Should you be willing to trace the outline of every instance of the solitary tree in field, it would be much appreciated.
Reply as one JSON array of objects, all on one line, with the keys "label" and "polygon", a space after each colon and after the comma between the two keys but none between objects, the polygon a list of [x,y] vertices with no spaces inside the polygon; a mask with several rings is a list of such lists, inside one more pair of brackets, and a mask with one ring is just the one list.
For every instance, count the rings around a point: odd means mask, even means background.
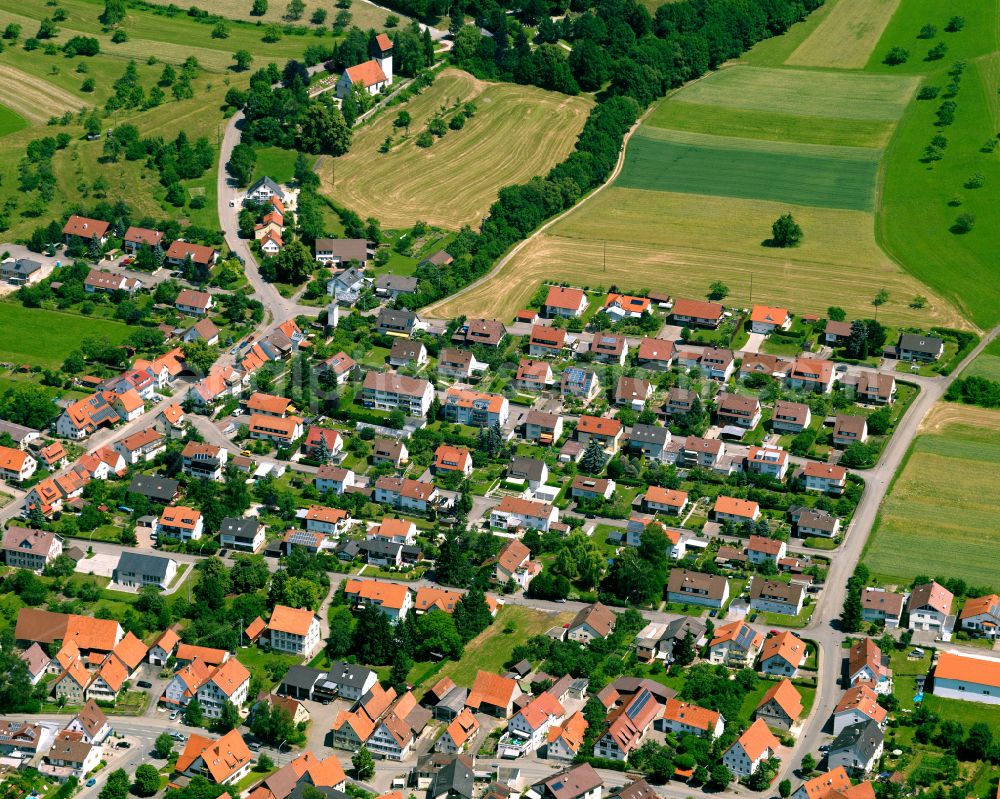
[{"label": "solitary tree in field", "polygon": [[909,55],[909,51],[901,47],[894,47],[889,50],[884,59],[884,63],[891,66],[900,65],[907,62]]},{"label": "solitary tree in field", "polygon": [[877,318],[878,308],[889,300],[889,293],[886,289],[882,288],[878,292],[872,299],[871,303],[876,309],[875,314],[876,320]]},{"label": "solitary tree in field", "polygon": [[707,297],[708,299],[715,302],[720,301],[729,295],[729,287],[721,281],[715,281],[710,285]]},{"label": "solitary tree in field", "polygon": [[771,242],[773,246],[784,248],[796,246],[801,242],[803,235],[802,229],[789,212],[779,217],[772,225],[772,237]]},{"label": "solitary tree in field", "polygon": [[238,71],[246,71],[251,66],[253,59],[252,55],[248,50],[242,49],[237,51],[233,55],[233,59],[235,63],[234,68]]},{"label": "solitary tree in field", "polygon": [[99,16],[99,20],[105,27],[111,27],[120,23],[124,20],[126,12],[126,7],[125,0],[105,0],[105,5],[103,13]]}]

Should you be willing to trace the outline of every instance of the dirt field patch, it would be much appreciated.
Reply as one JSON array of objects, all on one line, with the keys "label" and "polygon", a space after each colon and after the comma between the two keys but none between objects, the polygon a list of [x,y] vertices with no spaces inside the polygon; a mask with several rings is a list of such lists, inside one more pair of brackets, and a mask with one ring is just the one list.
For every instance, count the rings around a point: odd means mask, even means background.
[{"label": "dirt field patch", "polygon": [[[499,189],[546,172],[569,153],[593,103],[586,97],[572,97],[527,86],[485,83],[460,70],[445,69],[430,88],[407,103],[382,112],[375,122],[356,131],[350,153],[338,159],[326,159],[320,170],[324,193],[364,217],[377,216],[385,227],[408,227],[419,219],[439,226],[456,229],[465,224],[476,224],[485,216]],[[417,147],[415,140],[432,117],[444,111],[447,120],[457,111],[450,110],[471,100],[478,110],[462,130],[450,130],[428,148]],[[409,133],[392,125],[402,109],[411,115]],[[388,135],[395,141],[390,152],[382,154],[378,150]]]},{"label": "dirt field patch", "polygon": [[847,69],[861,69],[866,65],[882,34],[899,5],[900,0],[841,0],[823,21],[798,47],[785,62],[790,65]]},{"label": "dirt field patch", "polygon": [[66,111],[76,111],[85,104],[65,90],[59,88],[46,81],[5,64],[0,64],[0,102],[12,109],[33,124],[45,124],[50,117],[63,115]]}]

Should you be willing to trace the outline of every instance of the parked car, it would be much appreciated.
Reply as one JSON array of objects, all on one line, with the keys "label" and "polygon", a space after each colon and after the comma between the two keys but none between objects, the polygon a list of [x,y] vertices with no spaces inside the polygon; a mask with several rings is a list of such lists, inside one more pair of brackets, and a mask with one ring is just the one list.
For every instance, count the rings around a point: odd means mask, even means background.
[{"label": "parked car", "polygon": [[86,781],[85,786],[87,787],[91,787],[95,785],[96,784],[96,780],[93,776]]},{"label": "parked car", "polygon": [[144,680],[137,681],[137,686],[140,688],[148,689],[152,688],[152,684],[148,681]]},{"label": "parked car", "polygon": [[132,746],[128,741],[119,741],[116,745],[116,749],[128,749]]},{"label": "parked car", "polygon": [[176,711],[172,711],[169,716],[170,720],[176,720],[178,716],[178,712]]}]

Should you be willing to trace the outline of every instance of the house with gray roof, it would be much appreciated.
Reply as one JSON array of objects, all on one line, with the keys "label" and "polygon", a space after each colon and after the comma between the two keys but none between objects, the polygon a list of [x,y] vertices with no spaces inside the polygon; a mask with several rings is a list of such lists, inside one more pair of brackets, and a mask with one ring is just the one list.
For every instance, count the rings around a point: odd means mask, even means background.
[{"label": "house with gray roof", "polygon": [[134,476],[130,483],[128,492],[144,496],[151,500],[162,503],[170,503],[178,496],[179,481],[161,476],[140,474]]},{"label": "house with gray roof", "polygon": [[667,448],[671,441],[671,434],[668,428],[655,425],[643,424],[635,424],[626,437],[628,448],[633,451],[641,452],[644,457],[666,463],[676,459],[677,450],[671,451]]},{"label": "house with gray roof", "polygon": [[375,286],[375,294],[393,299],[404,294],[412,294],[416,292],[419,280],[416,277],[387,274],[383,274],[376,279]]},{"label": "house with gray roof", "polygon": [[940,338],[910,333],[904,333],[900,335],[897,347],[897,356],[900,360],[930,362],[938,360],[944,352],[944,343]]},{"label": "house with gray roof", "polygon": [[357,701],[369,691],[377,681],[377,674],[366,666],[335,661],[326,673],[315,683],[314,696],[318,699],[331,698],[339,698],[352,701]]},{"label": "house with gray roof", "polygon": [[34,260],[23,258],[15,259],[7,257],[0,265],[0,277],[5,281],[14,285],[25,285],[40,281],[42,264]]},{"label": "house with gray roof", "polygon": [[841,766],[851,775],[862,776],[874,768],[882,754],[884,745],[884,735],[877,722],[869,718],[862,722],[845,727],[832,743],[828,752],[828,765],[830,769]]},{"label": "house with gray roof", "polygon": [[314,245],[315,260],[326,266],[341,266],[355,261],[361,270],[367,266],[368,254],[368,241],[364,239],[343,239],[317,238]]},{"label": "house with gray roof", "polygon": [[147,586],[155,586],[163,590],[170,586],[176,575],[178,566],[177,562],[170,558],[129,551],[123,551],[120,556],[118,563],[113,572],[113,582],[118,585],[137,589]]}]

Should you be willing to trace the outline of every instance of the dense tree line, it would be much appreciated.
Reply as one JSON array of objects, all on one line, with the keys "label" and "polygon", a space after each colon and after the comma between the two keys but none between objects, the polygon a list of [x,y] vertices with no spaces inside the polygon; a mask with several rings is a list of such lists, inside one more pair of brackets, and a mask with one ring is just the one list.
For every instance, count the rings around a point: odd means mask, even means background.
[{"label": "dense tree line", "polygon": [[[668,90],[699,76],[768,37],[778,35],[821,4],[823,0],[772,0],[763,3],[746,0],[686,0],[661,6],[653,17],[634,0],[600,0],[577,10],[584,12],[554,33],[573,42],[573,49],[568,58],[544,45],[532,50],[521,26],[566,10],[564,5],[519,0],[511,17],[493,0],[482,0],[477,4],[462,4],[460,9],[493,34],[487,37],[470,25],[457,30],[454,57],[457,64],[482,77],[533,84],[570,93],[603,89],[570,155],[543,177],[502,189],[478,235],[472,234],[448,248],[456,260],[445,268],[425,264],[415,271],[420,281],[418,292],[400,299],[409,308],[421,307],[453,292],[488,272],[496,258],[550,217],[566,209],[608,178],[619,156],[625,135],[645,107]],[[435,13],[434,0],[407,0],[407,14]]]},{"label": "dense tree line", "polygon": [[951,384],[944,399],[954,402],[960,402],[990,408],[1000,407],[1000,382],[977,376],[971,376],[963,378],[958,378]]}]

